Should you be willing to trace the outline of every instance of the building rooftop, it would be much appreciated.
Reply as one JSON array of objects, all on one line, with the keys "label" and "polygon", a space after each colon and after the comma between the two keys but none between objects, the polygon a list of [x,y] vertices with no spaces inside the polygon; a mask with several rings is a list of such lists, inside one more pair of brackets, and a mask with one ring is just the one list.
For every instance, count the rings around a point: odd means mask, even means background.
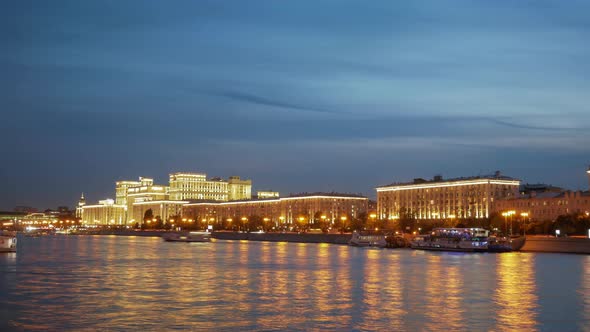
[{"label": "building rooftop", "polygon": [[360,194],[345,193],[331,192],[303,192],[301,193],[290,193],[289,196],[285,196],[287,197],[299,197],[320,196],[324,196],[343,197],[367,198],[366,197]]},{"label": "building rooftop", "polygon": [[533,192],[531,193],[509,198],[504,198],[507,200],[520,200],[536,198],[537,199],[544,199],[563,198],[570,194],[570,198],[577,196],[586,197],[590,197],[590,191],[575,191],[565,190],[558,192],[549,192],[551,191],[543,192]]},{"label": "building rooftop", "polygon": [[518,179],[502,175],[498,170],[494,174],[486,175],[482,175],[467,177],[461,177],[455,178],[445,179],[440,175],[436,175],[432,180],[428,180],[421,178],[416,178],[411,182],[395,182],[390,184],[377,187],[377,188],[381,188],[395,186],[407,186],[419,184],[429,184],[451,182],[455,182],[475,180],[484,179],[498,180],[513,181],[521,181]]},{"label": "building rooftop", "polygon": [[331,192],[317,192],[309,193],[305,192],[303,193],[291,194],[285,197],[276,197],[255,199],[239,200],[226,201],[204,200],[190,200],[190,204],[195,204],[199,203],[204,204],[208,203],[211,204],[223,204],[238,203],[255,202],[276,201],[288,199],[299,198],[322,196],[332,197],[339,198],[366,198],[368,197],[358,194],[341,193]]}]

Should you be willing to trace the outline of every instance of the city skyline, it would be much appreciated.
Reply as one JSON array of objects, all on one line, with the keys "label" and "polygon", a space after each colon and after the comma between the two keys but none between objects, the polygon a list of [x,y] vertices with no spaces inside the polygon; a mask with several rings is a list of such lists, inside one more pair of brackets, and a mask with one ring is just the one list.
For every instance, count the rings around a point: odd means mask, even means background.
[{"label": "city skyline", "polygon": [[254,181],[256,190],[269,189],[281,192],[328,191],[361,193],[374,199],[376,186],[440,174],[447,178],[493,173],[497,169],[526,183],[546,183],[574,190],[588,188],[584,174],[590,161],[590,96],[589,38],[590,28],[586,17],[590,4],[581,1],[520,3],[456,2],[451,5],[435,2],[397,4],[386,1],[363,3],[350,1],[277,3],[260,1],[239,4],[220,1],[178,2],[175,7],[155,2],[61,2],[56,5],[21,2],[8,4],[0,16],[8,28],[2,40],[4,51],[0,56],[2,113],[0,146],[4,156],[0,174],[3,190],[0,194],[0,210],[11,210],[19,204],[43,209],[65,204],[73,207],[83,190],[91,202],[113,196],[114,181],[152,175],[159,184],[172,170],[201,171],[224,178],[236,173]]}]

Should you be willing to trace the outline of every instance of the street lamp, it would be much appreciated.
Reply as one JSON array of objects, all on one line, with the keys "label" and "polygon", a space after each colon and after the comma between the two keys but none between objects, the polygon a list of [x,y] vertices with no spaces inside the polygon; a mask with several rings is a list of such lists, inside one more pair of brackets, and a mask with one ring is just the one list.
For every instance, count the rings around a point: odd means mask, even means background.
[{"label": "street lamp", "polygon": [[510,236],[512,236],[513,232],[512,222],[513,220],[512,216],[516,214],[516,211],[512,210],[507,212],[510,217]]},{"label": "street lamp", "polygon": [[[246,217],[242,217],[241,220],[244,224],[244,229],[245,227],[245,223],[247,222],[248,218]],[[238,230],[240,230],[240,228],[238,225]]]},{"label": "street lamp", "polygon": [[523,217],[523,229],[524,235],[526,238],[526,219],[529,215],[529,213],[525,212],[520,213],[521,217]]}]

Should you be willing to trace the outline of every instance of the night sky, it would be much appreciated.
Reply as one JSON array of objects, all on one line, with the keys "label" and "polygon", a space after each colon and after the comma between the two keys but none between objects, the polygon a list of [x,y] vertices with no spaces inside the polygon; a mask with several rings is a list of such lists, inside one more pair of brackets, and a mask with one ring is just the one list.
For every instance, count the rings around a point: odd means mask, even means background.
[{"label": "night sky", "polygon": [[62,205],[73,207],[82,191],[90,202],[114,196],[114,181],[152,175],[158,183],[167,184],[170,171],[195,171],[223,177],[238,175],[253,180],[254,190],[271,189],[286,193],[328,191],[362,193],[373,197],[376,185],[441,174],[447,178],[491,173],[496,170],[530,183],[543,182],[574,189],[587,189],[586,170],[590,161],[590,2],[586,1],[283,1],[2,1],[0,16],[0,210],[12,210],[16,204],[46,209]]}]

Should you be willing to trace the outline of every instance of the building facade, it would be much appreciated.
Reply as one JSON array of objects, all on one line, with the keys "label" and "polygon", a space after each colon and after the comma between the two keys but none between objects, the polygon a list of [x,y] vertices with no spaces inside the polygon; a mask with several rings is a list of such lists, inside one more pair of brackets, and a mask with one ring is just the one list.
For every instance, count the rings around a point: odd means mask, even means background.
[{"label": "building facade", "polygon": [[156,200],[152,201],[146,201],[133,203],[131,209],[128,214],[128,224],[133,225],[136,223],[141,224],[145,222],[144,217],[147,211],[151,209],[154,218],[160,217],[164,221],[170,221],[173,219],[182,215],[182,209],[185,204],[189,203],[188,201],[168,200],[161,200],[159,201]]},{"label": "building facade", "polygon": [[206,174],[200,173],[195,173],[180,172],[170,174],[170,200],[200,200],[223,201],[251,199],[251,190],[252,184],[251,180],[243,180],[238,176],[231,176],[227,181],[220,178],[207,179]]},{"label": "building facade", "polygon": [[243,180],[238,176],[230,176],[228,180],[228,200],[232,201],[239,200],[248,200],[252,198],[252,180]]},{"label": "building facade", "polygon": [[272,199],[281,197],[279,192],[271,191],[257,191],[257,199]]},{"label": "building facade", "polygon": [[495,209],[497,213],[511,212],[519,219],[526,219],[526,221],[555,221],[561,215],[578,213],[590,215],[590,192],[575,191],[577,192],[566,191],[559,193],[551,193],[534,194],[527,196],[523,196],[516,198],[502,200],[498,200]]},{"label": "building facade", "polygon": [[271,199],[265,199],[229,202],[205,202],[189,203],[184,206],[182,215],[203,222],[219,223],[225,221],[236,221],[235,218],[248,218],[252,216],[257,216],[274,225],[300,223],[312,223],[315,218],[321,218],[327,222],[333,222],[342,218],[356,218],[361,213],[367,213],[368,198],[359,196],[332,194],[309,194],[300,196]]},{"label": "building facade", "polygon": [[96,205],[84,205],[82,208],[82,212],[81,223],[85,225],[126,225],[126,218],[127,206],[115,204],[114,199],[105,199],[107,200],[102,200]]},{"label": "building facade", "polygon": [[75,214],[76,218],[80,219],[82,218],[83,208],[86,204],[84,193],[82,193],[80,198],[77,204]]},{"label": "building facade", "polygon": [[435,176],[433,180],[416,179],[411,183],[398,183],[376,188],[377,194],[377,214],[380,219],[396,219],[408,215],[420,220],[437,219],[473,219],[488,218],[498,200],[517,196],[520,184],[520,180],[500,175],[497,171],[494,175],[443,180],[442,176]]},{"label": "building facade", "polygon": [[144,181],[142,176],[138,179],[141,181],[135,181],[125,180],[116,182],[115,197],[115,204],[120,205],[128,205],[127,198],[127,194],[128,188],[133,187],[138,187],[145,183],[146,186],[151,182],[153,185],[153,181]]}]

